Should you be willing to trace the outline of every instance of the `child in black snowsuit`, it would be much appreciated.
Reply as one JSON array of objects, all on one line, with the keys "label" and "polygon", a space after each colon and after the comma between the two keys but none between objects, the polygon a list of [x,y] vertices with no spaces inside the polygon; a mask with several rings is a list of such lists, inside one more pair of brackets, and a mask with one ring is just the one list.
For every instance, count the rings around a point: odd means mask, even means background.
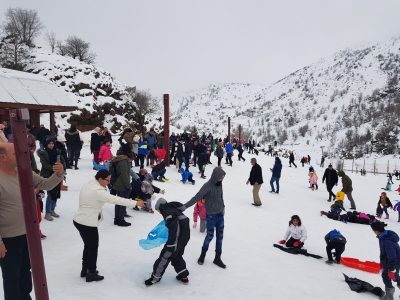
[{"label": "child in black snowsuit", "polygon": [[[327,244],[326,248],[328,259],[326,262],[327,264],[331,264],[335,263],[340,264],[340,262],[341,256],[345,249],[346,239],[340,232],[335,229],[331,231],[325,236],[325,240]],[[333,260],[332,255],[333,253],[335,257],[335,260]],[[335,250],[334,254],[331,250]]]},{"label": "child in black snowsuit", "polygon": [[160,198],[155,205],[155,209],[161,213],[165,221],[166,226],[168,229],[168,239],[161,252],[159,257],[154,264],[153,268],[153,272],[150,278],[145,281],[145,285],[149,286],[160,281],[170,261],[177,274],[176,279],[185,284],[189,282],[188,278],[189,272],[186,268],[186,263],[182,256],[183,256],[185,248],[190,238],[189,218],[183,214],[180,208],[182,204],[178,202],[172,202],[168,203],[165,199]]}]

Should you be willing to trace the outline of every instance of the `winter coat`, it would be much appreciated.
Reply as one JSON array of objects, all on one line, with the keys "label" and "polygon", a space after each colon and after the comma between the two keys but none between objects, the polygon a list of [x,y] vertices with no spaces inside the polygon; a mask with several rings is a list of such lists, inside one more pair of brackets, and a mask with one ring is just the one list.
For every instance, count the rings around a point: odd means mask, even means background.
[{"label": "winter coat", "polygon": [[309,180],[311,185],[317,185],[318,179],[318,177],[316,173],[314,172],[310,172],[309,175]]},{"label": "winter coat", "polygon": [[262,170],[261,166],[259,164],[255,163],[252,167],[248,181],[249,181],[251,185],[253,185],[257,182],[259,185],[263,183]]},{"label": "winter coat", "polygon": [[93,180],[81,188],[79,196],[79,207],[73,218],[74,221],[82,225],[93,227],[97,227],[102,219],[102,209],[105,203],[115,204],[132,208],[136,207],[137,202],[129,199],[122,198],[117,196],[111,195],[105,187],[101,186],[97,180]]},{"label": "winter coat", "polygon": [[152,172],[159,172],[166,169],[166,163],[164,160],[162,161],[158,164],[156,165],[152,168]]},{"label": "winter coat", "polygon": [[188,141],[186,142],[185,143],[185,149],[184,156],[186,160],[190,160],[192,153],[192,144]]},{"label": "winter coat", "polygon": [[193,221],[196,222],[197,222],[198,218],[199,215],[200,219],[201,220],[206,220],[206,210],[205,205],[202,201],[198,201],[194,207],[193,216]]},{"label": "winter coat", "polygon": [[201,144],[201,148],[199,149],[201,149],[198,157],[198,164],[201,165],[206,165],[208,163],[208,159],[207,148],[204,144]]},{"label": "winter coat", "polygon": [[345,193],[349,193],[353,191],[352,185],[352,181],[349,176],[346,175],[344,171],[338,171],[338,176],[341,177],[342,177],[342,183],[343,187],[341,191]]},{"label": "winter coat", "polygon": [[156,148],[157,144],[157,136],[155,134],[151,134],[149,133],[145,135],[145,140],[147,140],[147,144],[149,149],[153,149]]},{"label": "winter coat", "polygon": [[[28,148],[31,153],[34,153],[36,150],[36,139],[33,134],[29,133],[27,134]],[[0,133],[1,135],[1,131]],[[1,137],[0,139],[1,141]]]},{"label": "winter coat", "polygon": [[388,230],[384,230],[378,237],[379,241],[380,251],[380,262],[383,268],[390,270],[394,270],[396,268],[400,267],[400,255],[399,236],[395,232]]},{"label": "winter coat", "polygon": [[[42,167],[39,175],[45,178],[48,178],[52,176],[54,172],[52,168],[54,164],[51,164],[49,155],[46,150],[38,150],[37,153],[40,159],[40,160]],[[55,186],[53,189],[48,191],[48,195],[49,193],[54,201],[55,200],[61,197],[61,190],[60,185]],[[56,148],[57,155],[60,155],[60,163],[62,163],[65,169],[65,163],[64,159],[61,155],[61,151],[57,149]]]},{"label": "winter coat", "polygon": [[305,227],[303,226],[305,225],[297,226],[290,224],[285,234],[284,239],[285,241],[289,239],[290,237],[296,240],[301,240],[299,241],[304,242],[307,238],[307,232]]},{"label": "winter coat", "polygon": [[110,161],[113,156],[111,151],[110,146],[109,146],[105,144],[101,146],[100,151],[98,156],[100,161]]},{"label": "winter coat", "polygon": [[273,165],[272,173],[272,177],[279,178],[281,177],[282,164],[279,158],[277,157],[276,156],[274,167]]},{"label": "winter coat", "polygon": [[386,208],[385,207],[389,208],[393,208],[393,206],[389,198],[387,196],[386,198],[386,202],[383,202],[382,196],[381,198],[380,196],[377,204],[379,206],[377,207],[382,206],[382,208]]},{"label": "winter coat", "polygon": [[79,131],[72,132],[68,131],[65,132],[66,145],[68,149],[80,150],[82,147]]},{"label": "winter coat", "polygon": [[224,149],[221,147],[217,147],[215,151],[216,156],[219,158],[223,158],[224,154]]},{"label": "winter coat", "polygon": [[91,153],[95,151],[100,151],[101,144],[102,138],[100,135],[95,132],[94,131],[91,135],[91,139],[90,146]]},{"label": "winter coat", "polygon": [[225,147],[226,153],[228,154],[232,154],[233,152],[233,145],[231,143],[227,143]]},{"label": "winter coat", "polygon": [[327,168],[324,173],[322,180],[322,183],[326,182],[326,184],[328,188],[332,188],[334,186],[338,183],[338,176],[336,170]]},{"label": "winter coat", "polygon": [[222,184],[219,184],[219,181],[224,177],[226,173],[223,169],[219,167],[215,167],[210,178],[208,182],[206,182],[195,196],[184,205],[185,209],[193,205],[198,201],[205,198],[205,205],[207,214],[211,214],[209,215],[223,213],[225,205],[224,205]]},{"label": "winter coat", "polygon": [[142,155],[146,156],[148,153],[148,149],[147,144],[143,141],[139,141],[138,146],[138,155]]},{"label": "winter coat", "polygon": [[335,230],[330,231],[325,237],[325,240],[327,244],[331,242],[339,243],[344,244],[346,244],[346,239],[340,232],[335,229]]},{"label": "winter coat", "polygon": [[113,157],[110,161],[111,164],[109,169],[114,168],[114,170],[112,174],[114,174],[115,178],[112,178],[112,189],[119,192],[130,190],[131,186],[130,178],[131,178],[130,174],[131,164],[127,156],[125,155],[119,155],[115,157]]},{"label": "winter coat", "polygon": [[295,160],[294,154],[292,153],[290,153],[289,158],[289,162],[294,162]]},{"label": "winter coat", "polygon": [[183,161],[184,153],[183,144],[180,142],[178,142],[177,150],[176,153],[176,157],[179,161]]},{"label": "winter coat", "polygon": [[191,175],[192,176],[194,175],[189,171],[185,170],[182,168],[180,168],[179,171],[180,172],[182,177],[182,181],[185,183],[188,179]]},{"label": "winter coat", "polygon": [[44,139],[48,136],[52,135],[51,134],[50,130],[48,130],[48,129],[44,127],[40,127],[37,132],[37,133],[36,137],[39,142],[43,144],[44,143]]}]

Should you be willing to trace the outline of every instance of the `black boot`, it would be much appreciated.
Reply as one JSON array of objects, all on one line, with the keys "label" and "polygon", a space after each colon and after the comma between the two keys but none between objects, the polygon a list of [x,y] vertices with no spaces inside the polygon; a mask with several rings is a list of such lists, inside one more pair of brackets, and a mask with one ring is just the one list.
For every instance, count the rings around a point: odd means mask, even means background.
[{"label": "black boot", "polygon": [[103,280],[104,278],[104,276],[99,275],[97,271],[93,272],[89,271],[88,272],[86,275],[86,282],[99,281]]},{"label": "black boot", "polygon": [[144,281],[146,282],[144,282],[146,286],[150,286],[160,281],[156,279],[152,276],[148,279]]},{"label": "black boot", "polygon": [[81,279],[82,278],[86,277],[87,272],[87,268],[86,267],[82,267],[82,268],[80,275]]},{"label": "black boot", "polygon": [[206,251],[202,250],[200,257],[198,259],[198,263],[199,265],[203,265],[204,264],[204,260],[206,255]]},{"label": "black boot", "polygon": [[226,267],[226,265],[222,262],[221,258],[221,254],[216,254],[215,258],[213,262],[215,264],[220,267],[225,269]]},{"label": "black boot", "polygon": [[120,219],[114,219],[114,225],[120,226],[123,227],[131,226],[131,223],[124,221],[126,220]]}]

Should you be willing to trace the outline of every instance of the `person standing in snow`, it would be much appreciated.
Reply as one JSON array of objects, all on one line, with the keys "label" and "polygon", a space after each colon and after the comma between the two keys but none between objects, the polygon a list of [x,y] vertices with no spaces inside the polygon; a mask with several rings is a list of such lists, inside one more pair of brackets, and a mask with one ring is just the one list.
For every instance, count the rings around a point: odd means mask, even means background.
[{"label": "person standing in snow", "polygon": [[232,168],[233,160],[232,162],[233,150],[233,146],[230,141],[228,141],[225,147],[226,155],[226,164],[229,164]]},{"label": "person standing in snow", "polygon": [[351,208],[349,209],[354,209],[355,211],[356,207],[355,202],[352,196],[353,187],[352,186],[352,181],[349,176],[346,175],[344,171],[338,171],[338,176],[342,178],[342,184],[343,186],[341,191],[345,193],[349,200],[351,204]]},{"label": "person standing in snow", "polygon": [[[335,263],[340,264],[341,255],[345,250],[346,239],[338,230],[334,229],[327,233],[325,237],[326,244],[327,244],[326,248],[328,259],[326,262],[327,264],[331,264]],[[334,254],[335,258],[335,260],[334,261],[332,255]],[[331,250],[336,250],[333,254]]]},{"label": "person standing in snow", "polygon": [[[275,163],[272,169],[269,169],[272,171],[272,175],[270,181],[271,191],[269,192],[274,193],[279,193],[279,187],[280,189],[279,182],[281,176],[282,164],[280,159],[277,155],[275,158]],[[272,183],[276,182],[276,191],[274,185],[274,184]]]},{"label": "person standing in snow", "polygon": [[325,157],[326,156],[322,156],[320,166],[322,169],[324,167]]},{"label": "person standing in snow", "polygon": [[377,205],[376,214],[378,218],[382,218],[381,217],[384,211],[386,215],[385,219],[389,219],[388,207],[394,209],[392,204],[390,200],[387,196],[386,192],[382,192]]},{"label": "person standing in snow", "polygon": [[101,134],[101,129],[100,127],[96,127],[91,135],[90,149],[92,154],[93,154],[93,160],[97,163],[99,163],[99,159],[98,156],[101,146],[102,137]]},{"label": "person standing in snow", "polygon": [[250,174],[250,175],[246,183],[246,185],[250,183],[253,187],[253,199],[254,203],[251,204],[255,206],[260,206],[262,205],[259,194],[259,191],[263,182],[262,172],[262,168],[261,167],[257,162],[256,158],[251,158],[251,162],[252,168]]},{"label": "person standing in snow", "polygon": [[218,161],[218,165],[220,168],[221,164],[221,161],[224,155],[224,149],[222,143],[223,142],[219,142],[217,147],[215,151],[216,152],[214,152],[217,157]]},{"label": "person standing in snow", "polygon": [[289,222],[289,226],[285,234],[284,239],[279,241],[279,244],[284,245],[287,247],[301,248],[304,244],[304,242],[307,238],[307,233],[306,228],[302,225],[300,217],[297,215],[293,215],[290,221]]},{"label": "person standing in snow", "polygon": [[182,204],[178,202],[172,202],[168,203],[165,199],[161,198],[155,203],[155,208],[164,218],[166,227],[168,228],[168,239],[161,252],[159,258],[155,261],[151,277],[145,281],[145,286],[150,286],[160,281],[170,261],[177,274],[176,279],[185,284],[190,283],[188,278],[189,272],[186,268],[186,263],[183,257],[184,251],[187,244],[190,239],[190,235],[189,218],[184,215],[180,209]]},{"label": "person standing in snow", "polygon": [[334,200],[336,196],[335,195],[332,191],[332,189],[338,182],[338,176],[336,170],[333,169],[332,164],[329,164],[328,168],[325,171],[322,179],[322,183],[326,182],[327,192],[328,190],[329,195],[328,202],[331,202],[331,198],[332,196]]},{"label": "person standing in snow", "polygon": [[182,207],[183,210],[197,203],[198,200],[204,199],[205,201],[206,212],[207,232],[202,248],[201,254],[198,260],[198,264],[203,265],[207,251],[208,251],[209,245],[214,236],[214,230],[216,233],[216,244],[215,257],[213,263],[222,268],[226,268],[226,266],[221,260],[224,225],[224,217],[225,209],[223,194],[222,182],[226,173],[221,167],[215,167],[208,182],[205,183],[197,194]]},{"label": "person standing in snow", "polygon": [[389,230],[385,230],[386,223],[379,222],[375,222],[370,225],[373,231],[379,240],[380,256],[380,264],[382,268],[382,278],[385,285],[385,295],[379,299],[386,300],[393,300],[395,289],[389,276],[389,271],[394,271],[395,278],[398,283],[400,282],[399,272],[400,266],[400,255],[399,236],[394,232]]},{"label": "person standing in snow", "polygon": [[241,143],[239,143],[237,147],[238,153],[239,151],[238,158],[239,162],[241,160],[245,161],[245,157],[244,159],[243,154],[244,151]]},{"label": "person standing in snow", "polygon": [[297,165],[295,163],[295,159],[293,151],[291,151],[289,157],[289,167],[293,166],[291,165],[293,164],[297,169]]},{"label": "person standing in snow", "polygon": [[309,178],[310,188],[314,191],[316,188],[318,191],[318,177],[314,169],[315,168],[310,167],[309,170],[309,175],[308,173]]}]

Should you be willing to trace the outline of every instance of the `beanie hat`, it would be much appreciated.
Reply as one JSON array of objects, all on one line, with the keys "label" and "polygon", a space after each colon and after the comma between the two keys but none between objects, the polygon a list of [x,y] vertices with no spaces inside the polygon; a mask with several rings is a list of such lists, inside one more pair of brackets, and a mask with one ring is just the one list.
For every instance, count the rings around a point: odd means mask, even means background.
[{"label": "beanie hat", "polygon": [[383,228],[387,225],[386,224],[382,222],[376,221],[371,224],[371,228],[375,231],[382,232],[386,229]]},{"label": "beanie hat", "polygon": [[336,193],[336,200],[343,201],[344,201],[345,197],[345,193],[341,191],[340,191]]},{"label": "beanie hat", "polygon": [[156,203],[155,206],[155,210],[159,211],[160,206],[165,204],[168,202],[163,198],[159,198]]}]

